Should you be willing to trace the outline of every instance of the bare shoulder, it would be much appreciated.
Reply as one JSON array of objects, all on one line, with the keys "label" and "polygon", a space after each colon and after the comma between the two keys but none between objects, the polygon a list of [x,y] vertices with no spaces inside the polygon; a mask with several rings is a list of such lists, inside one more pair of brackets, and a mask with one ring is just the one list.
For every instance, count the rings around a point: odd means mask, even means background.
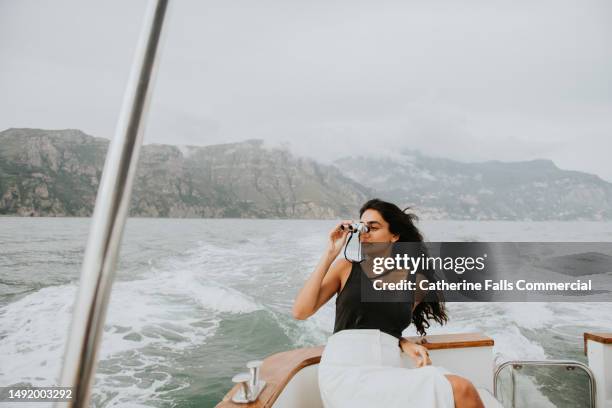
[{"label": "bare shoulder", "polygon": [[350,270],[352,266],[352,263],[343,257],[341,258],[336,259],[332,265],[331,270],[332,270],[340,274],[342,274],[348,270]]},{"label": "bare shoulder", "polygon": [[350,274],[352,267],[352,263],[343,257],[336,260],[330,269],[330,272],[334,278],[339,284],[337,288],[338,292],[340,292],[344,286]]},{"label": "bare shoulder", "polygon": [[337,281],[339,283],[343,282],[348,274],[351,268],[351,262],[342,257],[343,258],[338,258],[333,262],[328,271],[326,275],[325,279]]}]

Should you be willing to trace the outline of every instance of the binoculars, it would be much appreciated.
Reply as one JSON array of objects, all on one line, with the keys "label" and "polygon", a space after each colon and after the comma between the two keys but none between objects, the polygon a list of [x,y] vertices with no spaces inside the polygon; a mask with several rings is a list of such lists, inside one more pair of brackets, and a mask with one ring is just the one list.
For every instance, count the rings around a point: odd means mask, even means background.
[{"label": "binoculars", "polygon": [[369,231],[369,227],[366,224],[362,223],[351,223],[353,224],[344,225],[344,224],[339,227],[343,230],[348,229],[348,231],[355,233],[355,232],[362,233],[366,233]]}]

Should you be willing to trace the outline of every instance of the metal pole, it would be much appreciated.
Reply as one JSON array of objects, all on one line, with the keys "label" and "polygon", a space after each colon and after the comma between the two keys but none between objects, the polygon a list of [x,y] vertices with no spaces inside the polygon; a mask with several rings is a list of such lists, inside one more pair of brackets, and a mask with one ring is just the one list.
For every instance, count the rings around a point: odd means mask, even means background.
[{"label": "metal pole", "polygon": [[499,398],[498,388],[499,378],[503,370],[509,366],[511,367],[512,399],[512,406],[515,407],[516,397],[516,386],[515,369],[520,369],[525,366],[539,366],[550,367],[561,366],[567,369],[578,369],[583,371],[587,376],[589,380],[589,392],[590,408],[594,408],[596,405],[596,383],[594,375],[589,366],[580,362],[568,360],[524,360],[520,361],[508,361],[501,364],[497,367],[494,373],[494,394],[495,398]]},{"label": "metal pole", "polygon": [[79,407],[88,407],[97,363],[97,353],[103,331],[107,306],[114,278],[123,230],[128,213],[131,192],[141,145],[143,130],[155,69],[155,64],[164,18],[169,0],[151,0],[148,7],[124,98],[119,120],[114,137],[109,146],[96,202],[82,268],[78,294],[76,300],[61,375],[60,386],[73,387],[72,399],[68,404],[62,402],[60,406]]}]

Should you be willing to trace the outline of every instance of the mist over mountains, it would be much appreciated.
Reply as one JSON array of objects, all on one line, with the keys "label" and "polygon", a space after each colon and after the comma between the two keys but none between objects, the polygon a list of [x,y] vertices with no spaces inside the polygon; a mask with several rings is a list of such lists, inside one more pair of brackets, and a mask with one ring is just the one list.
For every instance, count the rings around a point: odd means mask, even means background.
[{"label": "mist over mountains", "polygon": [[[464,163],[446,159],[428,157],[412,150],[389,157],[344,157],[328,165],[294,155],[285,149],[265,147],[262,140],[248,140],[243,142],[204,146],[145,145],[142,150],[129,215],[151,217],[313,218],[357,218],[359,208],[368,198],[377,197],[390,200],[401,206],[411,206],[422,219],[500,220],[612,220],[612,184],[590,174],[559,169],[552,161],[500,162]],[[27,216],[91,216],[109,141],[71,130],[9,129],[0,133],[0,214]]]},{"label": "mist over mountains", "polygon": [[448,159],[427,157],[417,152],[409,151],[391,158],[350,157],[338,160],[334,163],[348,176],[355,180],[361,180],[378,195],[394,202],[414,206],[424,218],[444,219],[509,220],[600,220],[612,218],[612,185],[593,174],[559,169],[551,160],[536,160],[516,162],[491,161],[476,163],[464,163]]}]

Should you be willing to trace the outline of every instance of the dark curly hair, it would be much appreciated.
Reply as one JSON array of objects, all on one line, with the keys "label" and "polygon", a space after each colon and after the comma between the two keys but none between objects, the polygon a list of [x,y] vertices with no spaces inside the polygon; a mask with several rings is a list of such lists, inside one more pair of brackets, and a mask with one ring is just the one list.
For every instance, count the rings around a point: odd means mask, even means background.
[{"label": "dark curly hair", "polygon": [[[359,214],[360,218],[366,210],[370,209],[378,211],[382,217],[389,225],[389,231],[393,234],[399,235],[398,242],[423,242],[423,237],[421,233],[414,223],[419,218],[413,213],[407,212],[411,207],[402,210],[395,204],[375,198],[368,201],[360,208]],[[442,295],[433,291],[428,293],[425,299],[417,305],[412,314],[411,322],[415,325],[418,334],[425,335],[427,330],[430,326],[429,320],[433,320],[442,325],[448,321],[448,317]],[[426,249],[423,245],[422,250],[426,255]],[[429,275],[427,279],[435,279],[433,276]]]}]

